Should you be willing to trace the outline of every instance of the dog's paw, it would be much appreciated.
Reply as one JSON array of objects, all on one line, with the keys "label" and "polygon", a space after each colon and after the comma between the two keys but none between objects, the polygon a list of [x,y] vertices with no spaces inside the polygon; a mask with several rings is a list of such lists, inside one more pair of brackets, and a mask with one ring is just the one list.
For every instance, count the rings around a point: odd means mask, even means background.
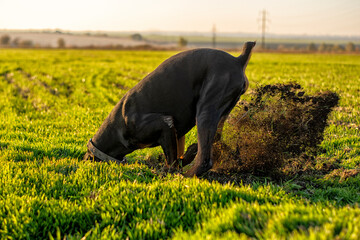
[{"label": "dog's paw", "polygon": [[183,174],[186,177],[192,177],[196,176],[198,177],[205,173],[212,168],[212,165],[210,164],[203,164],[201,165],[195,165],[192,167],[187,171]]},{"label": "dog's paw", "polygon": [[191,171],[191,169],[189,170],[184,173],[183,172],[183,176],[189,178],[196,177],[196,175],[194,171]]}]

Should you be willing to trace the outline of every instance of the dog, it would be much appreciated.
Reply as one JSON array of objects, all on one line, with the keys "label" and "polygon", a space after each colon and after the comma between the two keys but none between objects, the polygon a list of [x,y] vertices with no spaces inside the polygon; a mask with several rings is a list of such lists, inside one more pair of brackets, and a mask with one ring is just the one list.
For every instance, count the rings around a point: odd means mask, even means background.
[{"label": "dog", "polygon": [[[126,93],[109,114],[93,137],[87,144],[88,150],[83,159],[93,159],[97,161],[109,161],[122,162],[126,155],[137,149],[150,147],[161,146],[164,152],[168,168],[175,169],[179,167],[179,161],[183,167],[190,163],[195,157],[195,163],[184,175],[188,177],[199,176],[211,169],[213,164],[211,159],[211,155],[213,142],[220,139],[223,125],[228,115],[238,101],[241,95],[245,93],[249,84],[245,72],[253,48],[257,42],[245,42],[241,56],[235,57],[221,50],[203,48],[185,51],[177,54],[164,61],[152,72]],[[188,154],[193,156],[184,159],[185,134],[197,125],[198,141],[196,154]]]}]

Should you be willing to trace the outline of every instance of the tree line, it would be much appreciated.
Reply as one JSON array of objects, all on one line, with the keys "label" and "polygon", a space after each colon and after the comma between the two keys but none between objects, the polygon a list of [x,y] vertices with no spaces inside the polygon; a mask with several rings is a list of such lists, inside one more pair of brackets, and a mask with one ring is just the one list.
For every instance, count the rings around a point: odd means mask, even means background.
[{"label": "tree line", "polygon": [[346,45],[334,44],[330,44],[322,43],[318,45],[311,43],[307,46],[307,50],[311,52],[352,52],[359,51],[359,47],[357,47],[354,43],[350,42],[349,41]]}]

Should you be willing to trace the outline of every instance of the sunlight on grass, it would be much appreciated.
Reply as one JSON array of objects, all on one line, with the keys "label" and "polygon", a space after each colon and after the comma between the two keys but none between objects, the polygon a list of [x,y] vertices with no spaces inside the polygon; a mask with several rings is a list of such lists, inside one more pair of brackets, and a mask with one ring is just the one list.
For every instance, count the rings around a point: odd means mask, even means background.
[{"label": "sunlight on grass", "polygon": [[[191,239],[267,238],[280,239],[290,238],[299,239],[309,238],[318,239],[357,239],[360,235],[358,224],[360,217],[360,175],[343,176],[338,174],[305,176],[299,181],[297,176],[284,182],[276,182],[266,177],[260,178],[253,177],[238,184],[222,184],[201,179],[187,179],[178,174],[159,175],[145,164],[149,157],[158,157],[163,155],[160,148],[137,151],[129,155],[129,164],[121,165],[87,162],[81,160],[86,150],[86,143],[93,135],[112,108],[128,90],[174,52],[61,50],[25,50],[1,49],[0,54],[0,110],[1,114],[0,129],[0,197],[0,239],[42,239],[46,238],[63,239],[80,239],[85,236],[89,239],[126,239],[156,239],[160,238]],[[299,82],[309,94],[330,89],[340,95],[340,104],[331,115],[321,146],[327,150],[316,158],[319,166],[331,163],[348,170],[360,168],[360,118],[360,55],[265,54],[255,53],[247,69],[250,86],[249,91],[260,85],[278,83]],[[196,131],[192,130],[187,136],[187,147],[196,141]]]}]

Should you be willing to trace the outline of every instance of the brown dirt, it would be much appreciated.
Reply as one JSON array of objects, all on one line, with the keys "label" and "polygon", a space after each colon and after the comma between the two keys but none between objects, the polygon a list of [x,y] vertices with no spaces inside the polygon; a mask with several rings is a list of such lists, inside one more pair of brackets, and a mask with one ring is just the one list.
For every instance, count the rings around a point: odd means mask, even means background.
[{"label": "brown dirt", "polygon": [[254,92],[250,102],[242,102],[231,114],[227,122],[227,128],[223,130],[226,137],[214,145],[213,158],[215,163],[213,169],[218,172],[239,173],[250,173],[255,175],[270,176],[276,175],[280,172],[293,172],[306,170],[311,165],[317,153],[321,150],[319,145],[323,139],[324,130],[327,125],[327,120],[330,113],[334,107],[338,104],[339,98],[337,94],[332,92],[321,92],[312,96],[307,96],[300,85],[293,83],[289,84],[282,84],[268,85],[257,88]]}]

